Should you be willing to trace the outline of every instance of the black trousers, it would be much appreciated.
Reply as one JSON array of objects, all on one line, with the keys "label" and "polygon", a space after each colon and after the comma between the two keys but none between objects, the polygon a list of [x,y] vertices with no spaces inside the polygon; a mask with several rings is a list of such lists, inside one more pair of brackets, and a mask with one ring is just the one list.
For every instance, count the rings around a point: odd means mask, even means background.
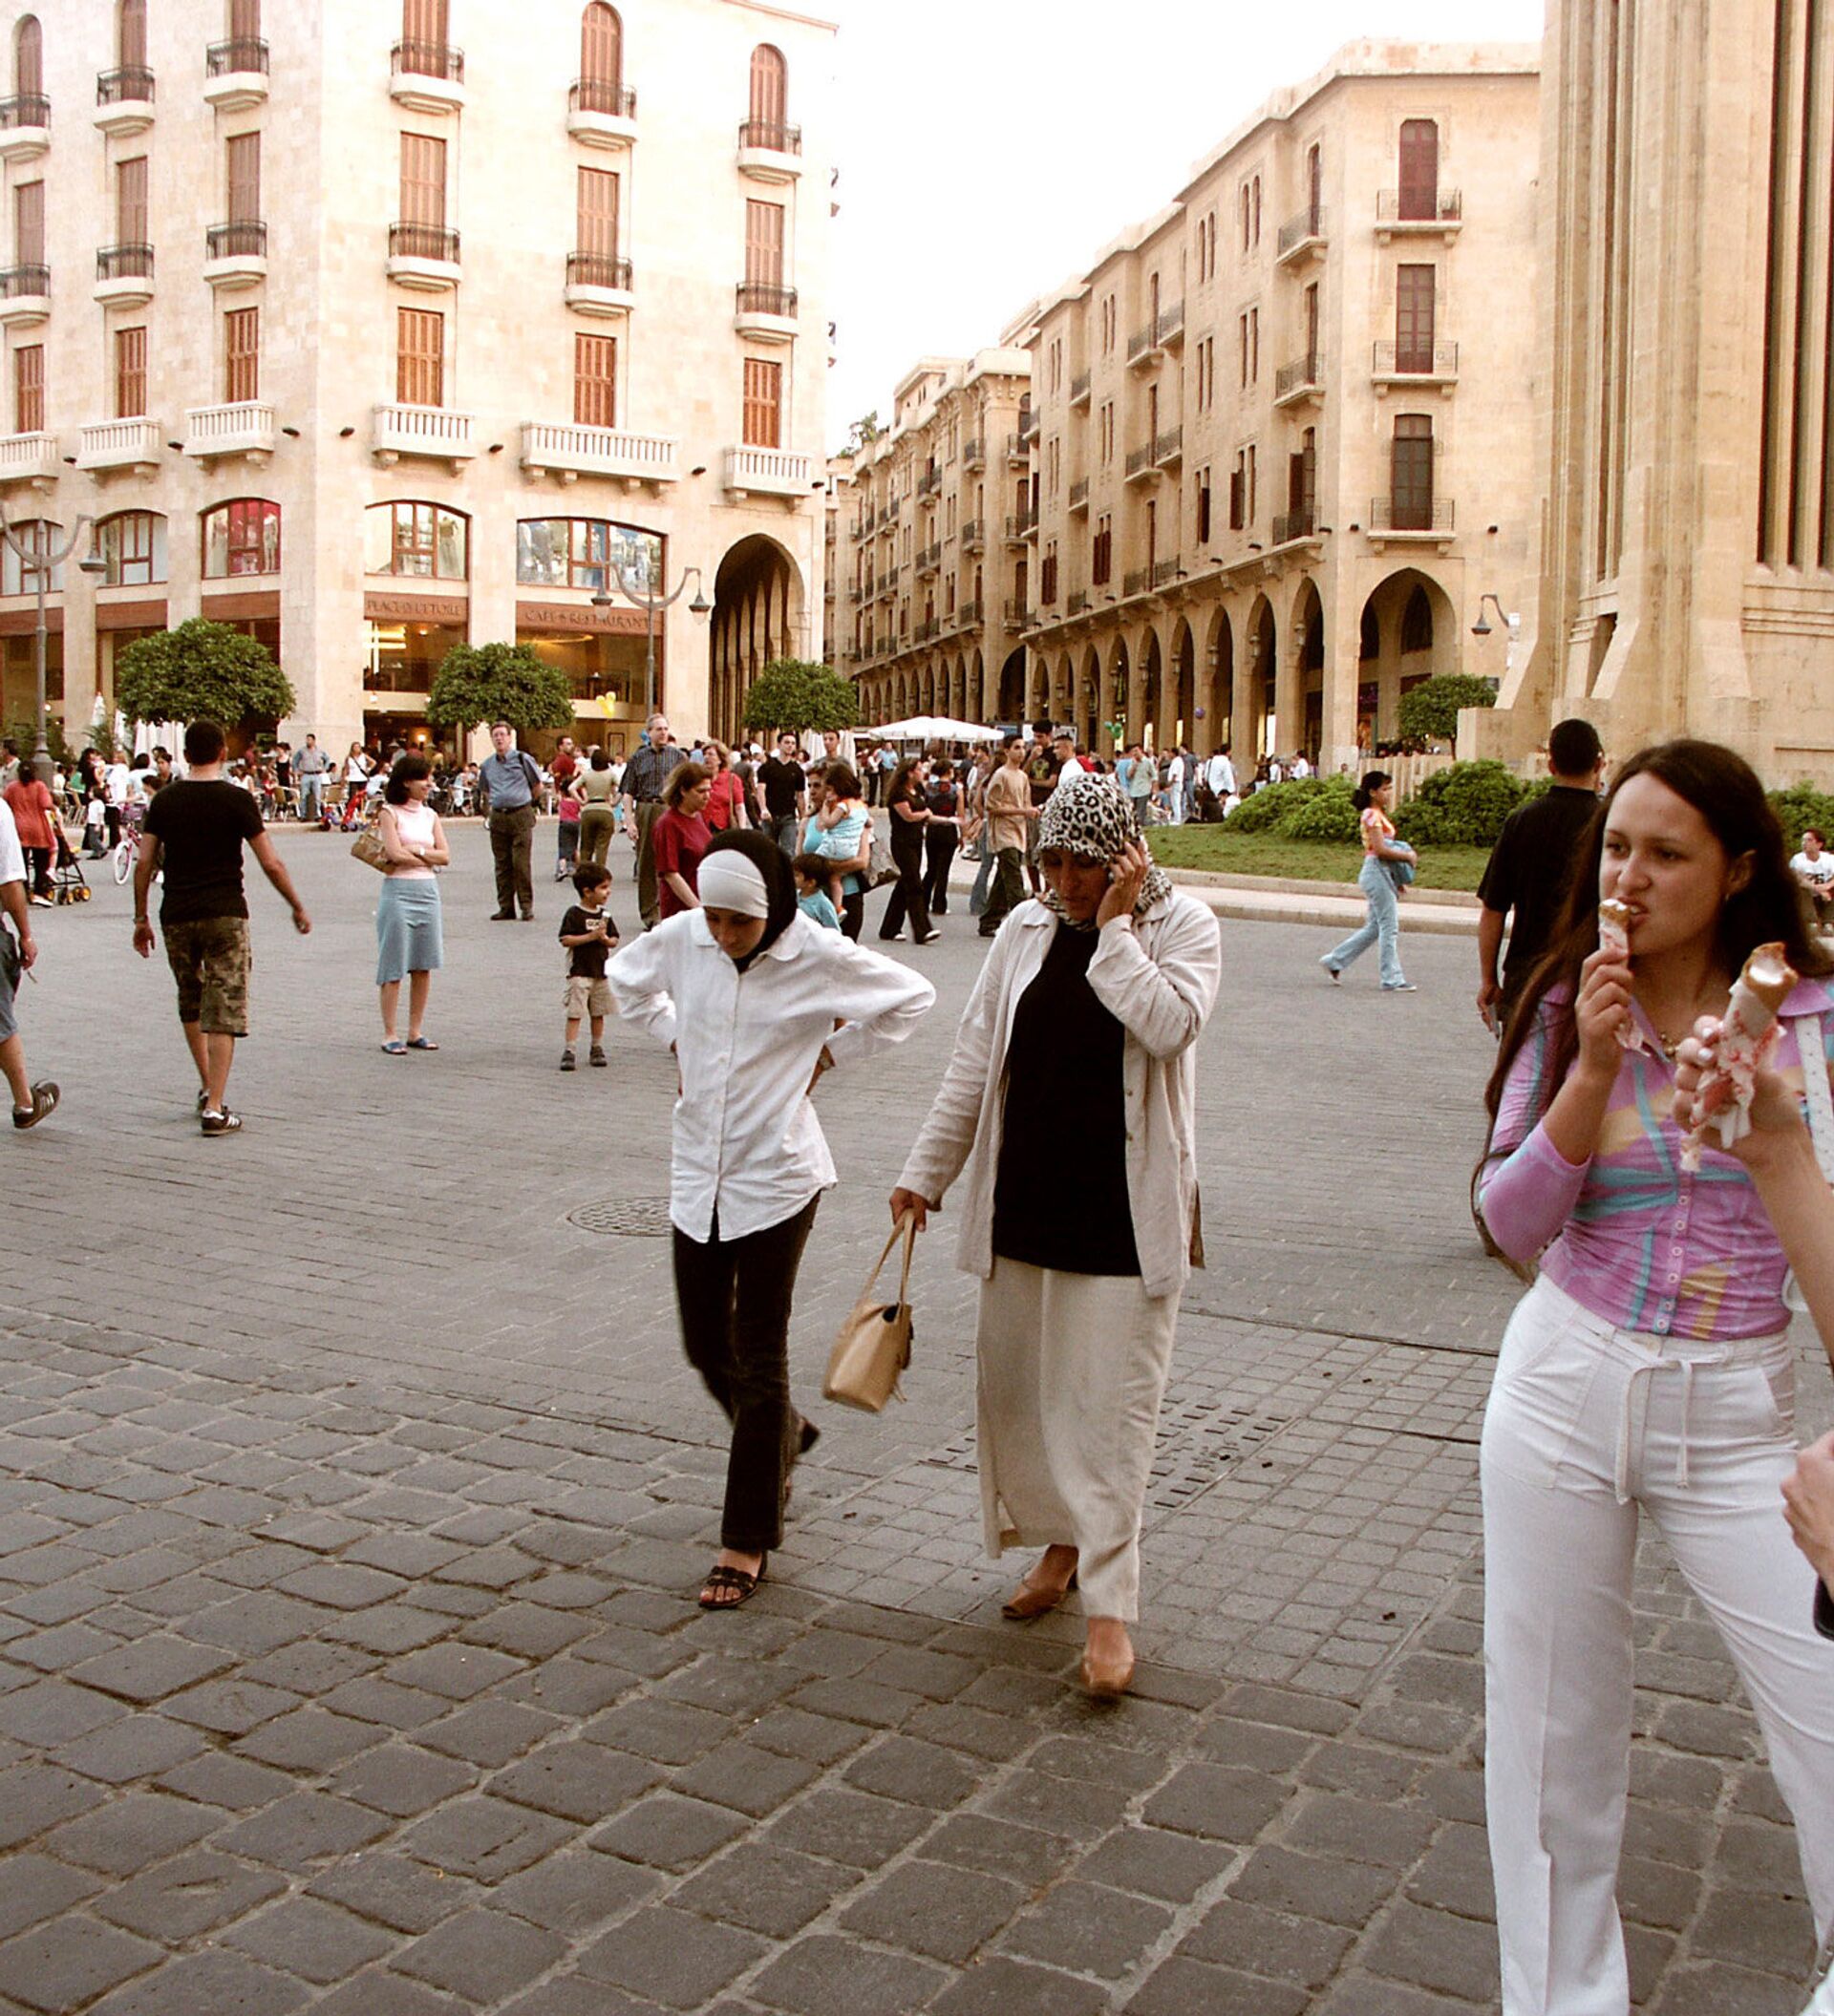
[{"label": "black trousers", "polygon": [[992,881],[986,908],[979,922],[980,936],[994,936],[1006,915],[1026,899],[1022,869],[1024,854],[1020,848],[1002,848],[994,856]]},{"label": "black trousers", "polygon": [[841,925],[843,936],[857,943],[861,937],[864,917],[864,892],[843,893],[841,907]]},{"label": "black trousers", "polygon": [[950,825],[932,823],[926,833],[926,872],[924,881],[924,894],[927,906],[932,916],[947,915],[950,867],[958,846],[958,830]]},{"label": "black trousers", "polygon": [[915,836],[915,845],[895,834],[892,846],[892,859],[899,876],[883,916],[879,935],[881,939],[893,939],[903,927],[907,915],[913,939],[920,940],[929,935],[931,926],[924,893],[924,859],[921,834]]},{"label": "black trousers", "polygon": [[813,1197],[798,1213],[775,1225],[730,1241],[720,1239],[716,1215],[709,1242],[698,1243],[676,1227],[672,1236],[678,1306],[686,1355],[733,1425],[721,1528],[721,1546],[744,1554],[766,1552],[781,1543],[784,1486],[798,1449],[801,1419],[790,1397],[787,1340],[795,1281],[820,1199]]},{"label": "black trousers", "polygon": [[494,810],[489,815],[488,827],[494,865],[498,910],[513,913],[519,902],[524,915],[533,915],[534,902],[531,865],[533,838],[538,818],[533,804],[503,811]]}]

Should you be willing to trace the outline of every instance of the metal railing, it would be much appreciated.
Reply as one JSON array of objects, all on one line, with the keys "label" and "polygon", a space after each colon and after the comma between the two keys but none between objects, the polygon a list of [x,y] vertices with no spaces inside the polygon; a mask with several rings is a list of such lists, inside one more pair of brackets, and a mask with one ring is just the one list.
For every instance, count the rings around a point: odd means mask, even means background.
[{"label": "metal railing", "polygon": [[631,262],[626,258],[597,253],[572,252],[567,255],[565,273],[567,286],[590,286],[618,291],[630,291],[632,276]]},{"label": "metal railing", "polygon": [[1150,569],[1142,567],[1127,570],[1123,576],[1123,596],[1129,598],[1145,592],[1151,584]]},{"label": "metal railing", "polygon": [[1019,417],[1020,424],[1017,437],[1022,446],[1035,439],[1039,434],[1041,421],[1039,414],[1028,405],[1021,405]]},{"label": "metal railing", "polygon": [[766,151],[800,156],[802,148],[801,129],[798,126],[778,120],[747,118],[738,128],[738,146],[742,149]]},{"label": "metal railing", "polygon": [[1127,356],[1130,365],[1159,350],[1172,337],[1183,332],[1184,322],[1184,304],[1181,301],[1162,309],[1143,328],[1131,333],[1128,340]]},{"label": "metal railing", "polygon": [[895,522],[902,514],[902,499],[892,499],[879,510],[877,520],[878,525],[883,528]]},{"label": "metal railing", "polygon": [[1072,376],[1070,389],[1070,403],[1073,407],[1081,403],[1089,397],[1091,393],[1092,373],[1089,370]]},{"label": "metal railing", "polygon": [[1280,399],[1305,388],[1318,385],[1320,381],[1320,358],[1313,352],[1280,367],[1276,374],[1275,398]]},{"label": "metal railing", "polygon": [[940,470],[930,467],[919,477],[915,487],[915,494],[921,498],[938,493],[941,488],[942,479]]},{"label": "metal railing", "polygon": [[1183,459],[1183,429],[1181,424],[1162,432],[1156,437],[1153,446],[1153,460],[1157,466]]},{"label": "metal railing", "polygon": [[1154,465],[1154,443],[1150,440],[1127,452],[1124,469],[1125,477],[1130,478],[1143,471],[1151,470]]},{"label": "metal railing", "polygon": [[27,264],[0,271],[0,300],[34,296],[48,296],[50,291],[50,275],[48,265],[43,264]]},{"label": "metal railing", "polygon": [[972,551],[984,548],[986,541],[985,520],[977,518],[963,521],[960,530],[960,538],[964,551]]},{"label": "metal railing", "polygon": [[1377,376],[1452,377],[1457,375],[1459,368],[1459,348],[1456,342],[1398,344],[1393,341],[1376,341],[1373,351],[1372,372]]},{"label": "metal railing", "polygon": [[928,618],[917,625],[911,633],[911,639],[914,644],[921,645],[932,640],[940,634],[940,624],[936,618]]},{"label": "metal railing", "polygon": [[959,627],[978,626],[984,619],[984,605],[982,599],[974,598],[962,602],[955,613],[955,621]]},{"label": "metal railing", "polygon": [[0,131],[47,127],[50,119],[50,98],[42,94],[24,94],[0,100]]},{"label": "metal railing", "polygon": [[794,320],[798,313],[798,290],[778,284],[745,281],[737,284],[736,290],[736,308],[739,314],[765,314]]},{"label": "metal railing", "polygon": [[1090,488],[1090,478],[1084,477],[1074,480],[1069,487],[1068,496],[1068,507],[1073,513],[1086,508],[1088,502]]},{"label": "metal railing", "polygon": [[1151,581],[1154,587],[1162,586],[1183,573],[1182,557],[1174,555],[1156,562],[1151,569]]},{"label": "metal railing", "polygon": [[1016,432],[1007,435],[1006,451],[1008,461],[1022,463],[1029,460],[1026,435]]},{"label": "metal railing", "polygon": [[407,258],[454,263],[459,260],[460,238],[458,230],[420,223],[399,222],[389,226],[389,257]]},{"label": "metal railing", "polygon": [[1372,499],[1367,529],[1372,532],[1401,533],[1451,533],[1455,528],[1455,513],[1453,500],[1435,497],[1429,499],[1383,498]]},{"label": "metal railing", "polygon": [[154,97],[154,74],[151,69],[140,65],[133,65],[103,72],[97,75],[96,103],[100,105],[127,102],[151,102]]},{"label": "metal railing", "polygon": [[583,78],[575,81],[569,89],[568,111],[634,118],[637,108],[637,95],[634,89],[609,80]]},{"label": "metal railing", "polygon": [[446,43],[410,38],[396,43],[391,52],[394,74],[409,74],[431,77],[457,84],[462,84],[464,74],[464,59],[462,51]]},{"label": "metal railing", "polygon": [[98,282],[136,277],[151,278],[154,268],[154,247],[145,244],[131,244],[98,248],[96,256],[96,278]]},{"label": "metal railing", "polygon": [[1275,515],[1272,520],[1271,542],[1277,545],[1315,536],[1315,507]]},{"label": "metal railing", "polygon": [[1022,598],[1006,598],[1003,604],[1003,614],[1006,624],[1011,627],[1022,629],[1033,626],[1034,619],[1034,611]]},{"label": "metal railing", "polygon": [[1278,234],[1277,250],[1279,258],[1284,258],[1303,244],[1315,241],[1323,241],[1326,236],[1326,215],[1322,205],[1312,204],[1282,224]]},{"label": "metal railing", "polygon": [[966,467],[972,468],[982,465],[985,460],[985,442],[982,437],[976,436],[964,441],[962,449],[962,459]]},{"label": "metal railing", "polygon": [[259,37],[241,36],[209,45],[206,51],[206,75],[213,78],[231,74],[267,74],[269,70],[269,50],[267,41]]},{"label": "metal railing", "polygon": [[1070,592],[1065,605],[1067,617],[1074,617],[1087,611],[1090,605],[1090,592],[1084,588]]},{"label": "metal railing", "polygon": [[265,257],[267,250],[267,227],[264,221],[239,220],[209,226],[206,230],[206,259],[211,261],[233,257]]},{"label": "metal railing", "polygon": [[942,555],[942,542],[937,541],[921,549],[915,557],[914,565],[915,572],[920,575],[936,572],[939,568]]},{"label": "metal railing", "polygon": [[897,568],[879,574],[877,582],[877,591],[880,596],[889,595],[895,588],[897,581]]},{"label": "metal railing", "polygon": [[1388,189],[1377,191],[1376,215],[1380,222],[1435,223],[1461,221],[1461,191],[1455,188],[1439,188],[1431,191]]},{"label": "metal railing", "polygon": [[1038,516],[1036,507],[1028,505],[1016,513],[1008,515],[1006,519],[1006,538],[1012,541],[1021,541],[1037,526]]}]

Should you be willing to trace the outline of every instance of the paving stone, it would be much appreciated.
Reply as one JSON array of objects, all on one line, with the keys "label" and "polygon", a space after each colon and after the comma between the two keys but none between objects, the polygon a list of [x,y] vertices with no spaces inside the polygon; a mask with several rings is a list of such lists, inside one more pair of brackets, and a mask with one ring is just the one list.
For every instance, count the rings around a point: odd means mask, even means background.
[{"label": "paving stone", "polygon": [[1262,1975],[1315,1990],[1327,1984],[1354,1939],[1350,1930],[1311,1919],[1281,1915],[1227,1896],[1212,1902],[1176,1951],[1183,1957],[1203,1961],[1242,1972]]},{"label": "paving stone", "polygon": [[287,1795],[295,1786],[289,1775],[224,1751],[204,1751],[160,1774],[159,1787],[201,1803],[235,1811],[250,1811]]},{"label": "paving stone", "polygon": [[339,1982],[398,1947],[399,1939],[328,1903],[307,1897],[293,1896],[235,1926],[224,1935],[226,1941],[271,1967],[321,1986]]},{"label": "paving stone", "polygon": [[560,1718],[513,1703],[495,1698],[474,1702],[416,1732],[419,1744],[486,1769],[501,1767],[563,1727]]},{"label": "paving stone", "polygon": [[1183,1767],[1146,1802],[1142,1816],[1151,1824],[1215,1839],[1250,1842],[1289,1802],[1290,1790],[1276,1779],[1218,1765],[1191,1764]]},{"label": "paving stone", "polygon": [[408,1934],[421,1934],[465,1905],[479,1892],[477,1885],[446,1871],[386,1851],[356,1855],[334,1864],[312,1881],[308,1894],[342,1904],[361,1916]]},{"label": "paving stone", "polygon": [[1724,1964],[1702,1968],[1690,1968],[1672,1973],[1664,1984],[1661,2016],[1798,2016],[1807,1984],[1803,1980],[1788,1982],[1773,1974],[1755,1974]]},{"label": "paving stone", "polygon": [[157,1702],[220,1673],[231,1664],[230,1656],[219,1647],[203,1645],[180,1637],[155,1634],[86,1660],[70,1669],[70,1678],[103,1693],[116,1695],[139,1703]]},{"label": "paving stone", "polygon": [[908,1860],[888,1871],[842,1914],[841,1923],[847,1929],[878,1942],[960,1965],[1023,1908],[1029,1893],[1022,1886],[979,1873],[922,1860]]},{"label": "paving stone", "polygon": [[991,1954],[965,1971],[929,2006],[933,2016],[1098,2016],[1111,2006],[1108,1992],[1097,1984],[1046,1968]]},{"label": "paving stone", "polygon": [[395,1957],[394,1965],[402,1972],[447,1989],[478,2005],[495,2002],[522,1987],[552,1966],[567,1951],[566,1941],[501,1912],[473,1907],[455,1916]]},{"label": "paving stone", "polygon": [[949,1978],[940,1968],[904,1954],[874,1951],[827,1935],[809,1933],[776,1958],[750,1985],[749,1997],[772,2008],[794,2012],[794,2016],[902,2016],[926,2006]]},{"label": "paving stone", "polygon": [[222,1811],[156,1793],[128,1793],[57,1828],[45,1837],[45,1847],[58,1857],[122,1878],[186,1848],[212,1834],[226,1816]]},{"label": "paving stone", "polygon": [[1094,1839],[1119,1824],[1127,1806],[1127,1795],[1112,1787],[1073,1783],[1030,1770],[1016,1770],[1006,1776],[985,1801],[985,1810],[997,1816],[1079,1839]]},{"label": "paving stone", "polygon": [[1156,1902],[1073,1880],[1056,1884],[1046,1899],[1011,1926],[1001,1940],[1002,1948],[1036,1962],[1052,1963],[1068,1970],[1117,1981],[1128,1973],[1172,1923],[1172,1911]]},{"label": "paving stone", "polygon": [[778,1708],[761,1718],[748,1733],[749,1740],[766,1750],[825,1765],[831,1763],[870,1739],[867,1731],[856,1725],[796,1708]]},{"label": "paving stone", "polygon": [[859,1879],[856,1872],[773,1846],[742,1843],[689,1878],[671,1897],[671,1905],[720,1922],[740,1925],[778,1942],[793,1937]]},{"label": "paving stone", "polygon": [[156,1713],[135,1713],[54,1750],[54,1760],[84,1775],[113,1785],[155,1775],[201,1753],[205,1741],[199,1733]]},{"label": "paving stone", "polygon": [[846,1783],[860,1790],[941,1811],[954,1808],[973,1793],[978,1774],[959,1758],[937,1746],[900,1736],[884,1737],[850,1762],[843,1774]]},{"label": "paving stone", "polygon": [[0,1695],[0,1734],[34,1749],[53,1749],[122,1719],[126,1711],[119,1705],[90,1689],[62,1680],[44,1680]]},{"label": "paving stone", "polygon": [[821,1774],[817,1766],[801,1760],[780,1756],[748,1740],[725,1742],[672,1776],[672,1788],[688,1795],[724,1805],[761,1820]]},{"label": "paving stone", "polygon": [[1497,1995],[1499,1967],[1496,1935],[1491,1925],[1401,1901],[1395,1905],[1365,1952],[1372,1971],[1480,2004]]},{"label": "paving stone", "polygon": [[67,1771],[27,1763],[0,1772],[0,1851],[36,1837],[55,1825],[101,1804],[106,1795],[101,1789]]},{"label": "paving stone", "polygon": [[1305,1991],[1176,1956],[1158,1966],[1136,1994],[1123,2005],[1128,2016],[1303,2016],[1310,2001]]},{"label": "paving stone", "polygon": [[103,1887],[99,1878],[39,1854],[28,1852],[10,1856],[5,1865],[5,1881],[0,1886],[0,1940],[5,1940],[29,1927],[64,1913]]},{"label": "paving stone", "polygon": [[96,2006],[99,2016],[277,2016],[300,2006],[309,1998],[304,1984],[230,1952],[209,1951],[169,1958],[154,1972],[116,1990]]},{"label": "paving stone", "polygon": [[300,1707],[299,1695],[245,1679],[215,1682],[189,1690],[161,1704],[161,1712],[177,1720],[231,1738],[244,1736],[263,1724]]},{"label": "paving stone", "polygon": [[1285,1829],[1286,1839],[1295,1848],[1396,1868],[1408,1866],[1424,1852],[1433,1832],[1430,1820],[1416,1813],[1346,1796],[1312,1794],[1305,1798]]},{"label": "paving stone", "polygon": [[1496,1911],[1487,1834],[1479,1826],[1453,1824],[1442,1827],[1407,1884],[1407,1895],[1418,1903],[1446,1909],[1467,1918],[1493,1920]]},{"label": "paving stone", "polygon": [[1784,1973],[1797,1979],[1807,1970],[1814,1954],[1814,1937],[1806,1911],[1800,1899],[1786,1899],[1746,1891],[1717,1890],[1709,1897],[1695,1924],[1689,1942],[1691,1957],[1722,1962],[1757,1972]]},{"label": "paving stone", "polygon": [[[576,1959],[579,1970],[675,2009],[698,2010],[767,1950],[764,1941],[752,1934],[657,1905],[645,1906],[586,1948]],[[866,2016],[856,2003],[857,2016]]]},{"label": "paving stone", "polygon": [[161,1961],[162,1949],[81,1913],[71,1913],[0,1943],[0,1977],[10,1997],[34,2010],[55,2013],[82,2006],[110,1989]]},{"label": "paving stone", "polygon": [[493,1888],[493,1904],[547,1929],[574,1936],[592,1930],[654,1895],[664,1879],[656,1873],[586,1848],[565,1848]]},{"label": "paving stone", "polygon": [[224,1852],[302,1875],[329,1857],[344,1857],[374,1840],[388,1831],[388,1822],[351,1801],[317,1793],[300,1791],[217,1834],[214,1844]]},{"label": "paving stone", "polygon": [[405,1833],[401,1844],[413,1855],[443,1870],[491,1882],[522,1869],[572,1837],[575,1830],[565,1822],[480,1793],[457,1800],[417,1821]]},{"label": "paving stone", "polygon": [[924,1841],[926,1858],[951,1863],[1014,1880],[1033,1891],[1042,1887],[1077,1854],[1077,1845],[1063,1836],[969,1812],[951,1814]]},{"label": "paving stone", "polygon": [[424,1690],[456,1701],[466,1701],[522,1669],[522,1662],[488,1648],[447,1643],[429,1646],[397,1660],[387,1669],[386,1677],[398,1686]]},{"label": "paving stone", "polygon": [[1298,1854],[1277,1844],[1258,1846],[1229,1883],[1229,1894],[1242,1900],[1263,1904],[1290,1915],[1315,1918],[1353,1928],[1364,1926],[1392,1890],[1392,1879],[1379,1867],[1338,1857]]},{"label": "paving stone", "polygon": [[647,1865],[680,1872],[692,1868],[744,1832],[744,1819],[725,1809],[664,1792],[637,1802],[591,1837],[594,1848]]},{"label": "paving stone", "polygon": [[931,1822],[931,1816],[921,1809],[841,1789],[821,1788],[806,1795],[771,1823],[766,1835],[769,1840],[859,1869],[876,1869],[922,1833]]},{"label": "paving stone", "polygon": [[374,1726],[311,1705],[269,1721],[236,1744],[238,1753],[284,1770],[313,1774],[329,1772],[352,1757],[375,1745],[380,1735]]},{"label": "paving stone", "polygon": [[1126,1826],[1109,1836],[1078,1864],[1077,1874],[1088,1881],[1177,1903],[1187,1903],[1228,1866],[1234,1853],[1228,1847],[1151,1826]]},{"label": "paving stone", "polygon": [[589,1740],[664,1765],[683,1765],[692,1761],[727,1736],[728,1729],[722,1716],[683,1704],[642,1697],[608,1709],[586,1724],[581,1733]]},{"label": "paving stone", "polygon": [[256,1868],[204,1848],[165,1860],[126,1882],[114,1885],[93,1906],[96,1914],[133,1932],[175,1944],[203,1935],[244,1915],[287,1888],[286,1879],[271,1871]]},{"label": "paving stone", "polygon": [[373,1748],[338,1772],[328,1788],[335,1793],[402,1819],[425,1812],[475,1785],[478,1773],[472,1767],[401,1742],[388,1742]]}]

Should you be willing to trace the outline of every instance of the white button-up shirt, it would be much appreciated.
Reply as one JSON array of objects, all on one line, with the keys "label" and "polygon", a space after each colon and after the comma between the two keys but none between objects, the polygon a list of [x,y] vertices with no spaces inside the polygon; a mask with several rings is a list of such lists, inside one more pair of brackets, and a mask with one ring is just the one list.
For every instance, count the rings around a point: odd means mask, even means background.
[{"label": "white button-up shirt", "polygon": [[808,1092],[824,1043],[837,1067],[904,1041],[934,1001],[935,989],[920,974],[797,915],[780,937],[742,972],[714,940],[699,909],[672,917],[616,952],[606,969],[621,1015],[675,1049],[682,1088],[674,1109],[671,1212],[673,1224],[699,1243],[713,1237],[715,1211],[721,1241],[737,1239],[780,1223],[836,1179],[834,1164]]}]

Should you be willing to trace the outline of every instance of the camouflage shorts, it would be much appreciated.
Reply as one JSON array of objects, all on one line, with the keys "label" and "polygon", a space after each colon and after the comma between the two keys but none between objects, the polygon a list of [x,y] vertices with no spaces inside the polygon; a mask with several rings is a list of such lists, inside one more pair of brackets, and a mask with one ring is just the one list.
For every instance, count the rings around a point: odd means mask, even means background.
[{"label": "camouflage shorts", "polygon": [[234,916],[167,923],[162,926],[168,962],[178,986],[180,1022],[199,1024],[204,1033],[246,1035],[250,954],[247,921]]}]

